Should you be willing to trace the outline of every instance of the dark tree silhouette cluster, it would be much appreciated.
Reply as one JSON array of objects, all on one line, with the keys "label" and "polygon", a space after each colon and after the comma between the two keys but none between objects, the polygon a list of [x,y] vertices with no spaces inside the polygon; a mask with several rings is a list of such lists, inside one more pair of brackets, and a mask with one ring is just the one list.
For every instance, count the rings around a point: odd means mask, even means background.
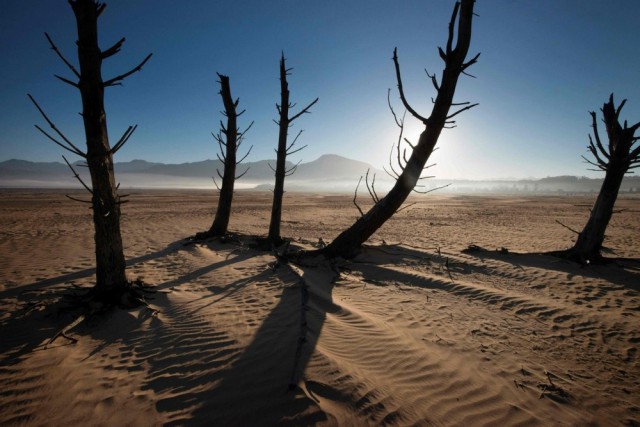
[{"label": "dark tree silhouette cluster", "polygon": [[[36,124],[37,129],[55,144],[85,160],[91,177],[90,184],[85,183],[69,161],[64,159],[82,185],[91,195],[91,200],[81,201],[92,205],[95,232],[96,282],[93,293],[99,300],[111,303],[123,303],[127,296],[135,295],[127,278],[120,224],[120,206],[127,201],[119,193],[114,174],[113,156],[127,143],[137,126],[129,126],[113,147],[109,140],[104,102],[104,88],[121,84],[124,79],[141,70],[150,58],[151,53],[132,69],[114,77],[104,80],[101,73],[102,62],[120,51],[125,39],[121,39],[108,49],[100,50],[98,42],[98,19],[107,5],[94,0],[69,0],[77,24],[79,69],[66,59],[49,35],[45,33],[51,48],[73,74],[72,78],[55,75],[57,79],[79,90],[82,102],[82,113],[86,142],[86,152],[65,136],[30,94],[29,97],[52,130],[52,135]],[[354,224],[342,232],[328,245],[318,251],[326,257],[353,257],[365,242],[399,210],[412,192],[421,192],[419,183],[425,170],[443,129],[455,127],[455,117],[479,104],[453,101],[459,79],[479,59],[479,53],[467,60],[474,16],[474,0],[461,0],[455,3],[448,27],[446,47],[437,49],[445,66],[439,79],[435,74],[427,74],[437,94],[432,100],[433,106],[429,115],[423,115],[413,108],[404,89],[397,49],[392,52],[399,97],[405,109],[405,116],[396,116],[389,96],[388,103],[396,124],[400,130],[397,142],[392,145],[387,173],[395,179],[394,185],[384,197],[379,197],[375,189],[375,176],[369,181],[368,170],[364,183],[374,203],[366,213],[357,204],[357,186],[353,201],[361,214]],[[564,255],[585,264],[601,260],[601,249],[621,183],[626,173],[640,166],[640,151],[635,134],[640,124],[620,124],[620,114],[626,100],[616,107],[612,94],[601,110],[608,140],[606,145],[600,137],[595,112],[591,112],[593,132],[588,148],[593,158],[586,161],[605,173],[605,179],[588,221],[571,250],[564,251]],[[225,170],[216,172],[221,184],[213,178],[219,193],[218,206],[211,226],[207,231],[196,234],[196,239],[225,236],[228,231],[235,181],[247,173],[248,169],[238,175],[237,167],[249,154],[252,147],[240,158],[238,152],[252,123],[242,132],[238,126],[238,119],[245,111],[238,111],[239,100],[232,97],[229,77],[218,73],[225,123],[220,120],[220,130],[213,136],[220,150],[217,155]],[[276,106],[279,116],[275,121],[279,128],[275,169],[275,182],[270,224],[266,241],[271,249],[285,242],[280,232],[285,178],[294,173],[298,165],[287,166],[287,157],[305,148],[295,146],[302,130],[289,142],[289,128],[318,102],[318,97],[296,113],[291,112],[295,105],[291,103],[287,77],[290,72],[282,52],[279,69],[280,81],[280,101]],[[407,112],[425,126],[415,145],[403,137],[405,117]]]}]

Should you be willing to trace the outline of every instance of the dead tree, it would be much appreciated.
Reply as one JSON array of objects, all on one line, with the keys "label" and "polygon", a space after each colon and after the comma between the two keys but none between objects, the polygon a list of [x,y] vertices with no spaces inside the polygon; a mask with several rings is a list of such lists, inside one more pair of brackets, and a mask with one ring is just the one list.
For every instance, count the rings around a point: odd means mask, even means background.
[{"label": "dead tree", "polygon": [[640,167],[640,146],[634,146],[640,138],[635,136],[635,132],[640,126],[640,121],[629,128],[626,119],[622,126],[619,121],[620,113],[626,102],[625,98],[616,109],[614,102],[613,93],[601,109],[608,139],[608,146],[603,144],[599,135],[595,112],[590,112],[593,130],[593,138],[589,134],[589,144],[588,148],[593,157],[592,161],[583,156],[584,160],[597,168],[592,170],[605,171],[605,178],[587,223],[579,234],[574,246],[565,253],[569,258],[584,264],[602,261],[601,251],[607,226],[612,216],[614,207],[623,178],[630,170]]},{"label": "dead tree", "polygon": [[220,151],[217,156],[224,166],[224,171],[216,170],[217,175],[221,180],[221,185],[217,184],[215,177],[213,177],[214,183],[219,191],[219,200],[214,220],[209,230],[196,235],[197,239],[221,236],[226,234],[230,217],[235,181],[248,173],[249,167],[241,174],[236,176],[237,165],[243,161],[249,154],[252,146],[243,157],[238,160],[237,154],[246,133],[252,125],[253,121],[242,133],[237,126],[237,118],[246,111],[237,112],[239,98],[234,101],[231,92],[229,77],[221,74],[217,73],[221,87],[220,94],[223,101],[224,109],[222,113],[227,119],[226,125],[220,120],[220,131],[216,134],[211,133],[219,146]]},{"label": "dead tree", "polygon": [[286,160],[288,156],[300,151],[306,147],[293,148],[303,130],[299,132],[290,144],[288,144],[288,131],[294,121],[304,114],[309,112],[309,110],[319,99],[318,97],[296,114],[291,117],[289,115],[290,109],[295,106],[291,104],[289,99],[290,93],[288,87],[287,76],[292,69],[286,69],[284,53],[281,54],[280,67],[281,103],[276,105],[279,115],[279,120],[275,122],[279,127],[279,133],[276,163],[276,168],[271,167],[275,174],[275,181],[274,192],[268,238],[268,242],[273,245],[279,245],[282,241],[280,230],[285,177],[292,175],[295,171],[299,163],[287,169]]},{"label": "dead tree", "polygon": [[[406,98],[403,88],[399,64],[396,49],[393,55],[399,94],[405,109],[425,125],[425,129],[421,134],[417,144],[411,146],[411,153],[408,159],[400,165],[402,169],[398,175],[395,184],[386,196],[382,198],[374,197],[375,204],[368,212],[360,217],[351,227],[344,231],[326,247],[320,251],[328,257],[353,257],[361,245],[398,211],[411,192],[415,190],[416,185],[435,146],[442,130],[455,124],[454,117],[478,104],[454,103],[453,99],[459,76],[478,60],[479,54],[465,63],[465,59],[470,45],[474,0],[463,0],[455,4],[449,24],[448,39],[445,49],[439,48],[439,55],[446,64],[439,83],[435,75],[429,75],[437,94],[430,117],[423,117],[411,107]],[[456,111],[449,113],[451,106],[461,107]],[[457,41],[453,47],[456,36],[456,20],[457,22]]]},{"label": "dead tree", "polygon": [[57,139],[36,125],[37,128],[51,140],[66,150],[85,159],[91,176],[91,186],[84,183],[77,173],[73,170],[75,176],[91,195],[91,203],[95,231],[96,281],[94,292],[96,298],[105,302],[120,303],[131,287],[126,277],[126,266],[120,228],[120,205],[126,201],[118,193],[113,167],[113,156],[128,141],[137,126],[130,126],[112,148],[109,141],[104,103],[104,91],[106,87],[120,85],[123,80],[132,74],[139,71],[150,58],[151,54],[130,71],[104,81],[101,74],[102,61],[119,52],[125,40],[121,39],[108,49],[100,50],[98,43],[97,19],[105,9],[106,4],[91,0],[69,0],[77,22],[79,71],[65,58],[49,36],[45,33],[51,47],[78,80],[75,81],[56,75],[58,79],[74,87],[80,91],[82,103],[82,115],[85,132],[87,151],[82,151],[65,136],[50,120],[30,94],[30,98],[49,125],[62,141]]}]

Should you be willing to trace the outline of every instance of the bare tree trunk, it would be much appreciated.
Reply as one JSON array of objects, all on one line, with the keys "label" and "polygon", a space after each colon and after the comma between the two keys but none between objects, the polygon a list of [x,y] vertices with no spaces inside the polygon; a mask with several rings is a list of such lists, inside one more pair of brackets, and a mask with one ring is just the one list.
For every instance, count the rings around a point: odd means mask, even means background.
[{"label": "bare tree trunk", "polygon": [[213,223],[208,233],[212,236],[221,236],[226,234],[229,222],[235,182],[236,176],[236,155],[238,134],[236,104],[233,100],[231,93],[229,76],[218,74],[220,79],[221,89],[220,93],[222,98],[225,110],[224,114],[227,118],[227,126],[221,130],[225,134],[226,151],[224,154],[224,169],[220,191],[218,205]]},{"label": "bare tree trunk", "polygon": [[578,236],[577,240],[572,250],[575,259],[581,263],[585,263],[601,259],[601,250],[605,236],[605,232],[612,216],[613,210],[626,169],[622,170],[609,170],[606,175],[588,221],[582,231]]},{"label": "bare tree trunk", "polygon": [[129,71],[103,82],[101,72],[102,60],[119,52],[125,40],[121,39],[111,47],[103,51],[98,47],[97,19],[107,6],[94,0],[68,0],[76,18],[78,37],[77,45],[80,71],[67,61],[49,36],[45,33],[51,47],[78,79],[78,83],[57,75],[58,79],[78,89],[81,94],[83,119],[87,149],[86,153],[73,144],[51,121],[30,94],[29,97],[51,127],[63,141],[58,140],[36,125],[38,129],[57,145],[85,159],[91,175],[91,187],[84,183],[69,162],[65,159],[75,176],[92,195],[91,204],[93,209],[94,233],[96,261],[96,284],[93,291],[97,299],[108,302],[119,303],[123,301],[122,297],[131,287],[125,272],[126,266],[120,227],[120,206],[123,202],[118,194],[113,169],[113,156],[127,141],[137,126],[130,126],[114,146],[110,146],[104,107],[104,87],[116,85],[130,75],[140,70],[150,58],[151,53],[139,64]]},{"label": "bare tree trunk", "polygon": [[588,163],[605,172],[604,180],[588,221],[580,233],[573,247],[563,254],[583,264],[601,261],[601,252],[606,230],[610,221],[622,181],[628,170],[640,167],[640,146],[634,148],[634,145],[640,138],[634,136],[635,131],[640,127],[640,122],[628,128],[626,120],[623,127],[618,120],[622,108],[626,102],[624,99],[616,109],[612,93],[608,102],[603,105],[602,112],[609,142],[607,148],[603,145],[599,135],[595,112],[591,112],[594,139],[589,135],[590,143],[588,147],[594,159],[590,160],[582,156]]},{"label": "bare tree trunk", "polygon": [[221,113],[227,117],[226,127],[220,120],[220,131],[216,134],[211,133],[221,149],[217,156],[224,166],[223,174],[216,170],[217,175],[222,180],[221,187],[217,183],[215,177],[213,177],[214,182],[219,191],[219,201],[213,222],[208,231],[196,233],[194,239],[205,239],[211,237],[224,236],[227,232],[229,222],[234,191],[235,181],[247,173],[248,169],[238,176],[236,176],[237,165],[249,155],[252,146],[242,158],[238,159],[237,153],[244,139],[244,135],[252,127],[253,121],[242,133],[237,126],[237,119],[245,111],[236,112],[240,99],[233,100],[231,93],[229,77],[218,73],[219,81],[221,88],[220,92],[225,110]]},{"label": "bare tree trunk", "polygon": [[281,111],[279,125],[279,133],[276,163],[275,180],[272,206],[268,236],[268,240],[271,244],[278,245],[282,242],[280,231],[286,167],[286,150],[289,122],[288,124],[289,92],[286,86],[286,80],[282,81],[281,75],[282,96],[281,94]]},{"label": "bare tree trunk", "polygon": [[120,228],[120,203],[116,188],[111,149],[109,142],[104,104],[104,86],[101,74],[102,53],[98,47],[97,25],[98,9],[93,2],[79,0],[72,4],[77,19],[78,39],[78,54],[80,69],[79,87],[81,94],[83,110],[82,114],[87,145],[87,163],[90,171],[93,194],[92,198],[95,233],[96,268],[97,281],[95,290],[100,299],[119,298],[127,287],[126,266]]},{"label": "bare tree trunk", "polygon": [[281,55],[280,66],[281,98],[280,104],[276,105],[279,112],[279,133],[276,164],[274,194],[270,222],[268,237],[268,242],[273,245],[279,245],[282,241],[280,231],[285,177],[294,173],[297,165],[287,169],[286,164],[287,156],[305,148],[306,146],[293,150],[296,141],[301,132],[296,137],[292,143],[288,146],[288,130],[292,122],[310,109],[318,100],[318,97],[306,107],[293,117],[289,118],[289,111],[292,106],[289,99],[290,93],[288,87],[287,76],[289,69],[286,68],[284,54]]},{"label": "bare tree trunk", "polygon": [[[400,207],[414,189],[427,161],[434,149],[442,130],[450,121],[452,117],[475,105],[469,105],[450,115],[449,110],[452,105],[457,82],[460,74],[477,60],[478,56],[466,63],[464,61],[470,45],[474,0],[462,0],[461,4],[456,3],[449,27],[449,35],[446,50],[439,49],[440,54],[446,65],[439,85],[433,75],[432,81],[438,92],[430,118],[422,117],[412,109],[405,100],[396,52],[394,50],[394,60],[400,95],[405,106],[409,112],[425,124],[425,128],[395,184],[388,194],[377,202],[367,213],[359,218],[351,227],[344,231],[322,251],[326,256],[333,257],[339,256],[346,257],[353,257],[361,245],[375,233]],[[455,23],[459,9],[458,30],[456,47],[452,48]]]}]

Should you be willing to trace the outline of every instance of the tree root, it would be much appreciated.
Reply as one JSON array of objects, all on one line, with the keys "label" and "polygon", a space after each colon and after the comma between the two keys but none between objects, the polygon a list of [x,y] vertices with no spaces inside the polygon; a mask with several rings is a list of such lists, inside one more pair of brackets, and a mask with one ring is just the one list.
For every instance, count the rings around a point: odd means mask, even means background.
[{"label": "tree root", "polygon": [[108,301],[104,301],[95,293],[94,289],[88,289],[88,291],[82,294],[70,293],[61,293],[61,297],[68,300],[66,305],[58,310],[73,311],[81,311],[80,315],[74,318],[72,322],[62,328],[47,341],[44,345],[44,350],[60,337],[62,337],[75,344],[80,340],[68,334],[69,332],[84,322],[86,322],[99,314],[103,314],[116,307],[127,309],[138,307],[145,307],[151,311],[153,316],[159,312],[150,306],[145,297],[145,294],[152,294],[157,292],[150,285],[146,284],[139,278],[128,283],[124,291],[118,296],[112,296]]}]

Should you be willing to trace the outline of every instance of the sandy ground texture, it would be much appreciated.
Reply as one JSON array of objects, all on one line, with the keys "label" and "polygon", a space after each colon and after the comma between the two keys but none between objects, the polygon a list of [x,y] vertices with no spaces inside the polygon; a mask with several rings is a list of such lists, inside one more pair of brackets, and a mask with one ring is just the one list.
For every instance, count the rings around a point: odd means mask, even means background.
[{"label": "sandy ground texture", "polygon": [[[95,314],[52,342],[53,336],[80,314],[68,308],[68,295],[92,285],[94,269],[91,215],[86,206],[66,199],[61,191],[2,191],[0,203],[0,425],[102,425],[106,426],[189,425],[430,425],[463,426],[640,425],[640,199],[621,199],[607,234],[607,255],[619,259],[612,265],[583,267],[539,253],[568,247],[576,235],[554,221],[579,229],[585,223],[593,197],[472,197],[433,195],[419,198],[388,222],[353,261],[310,259],[299,265],[278,264],[271,253],[250,249],[248,235],[267,233],[271,193],[237,192],[230,229],[243,235],[237,241],[184,244],[183,238],[210,227],[216,202],[213,192],[135,192],[124,207],[123,230],[130,279],[141,278],[157,292],[148,295],[149,307]],[[293,239],[293,248],[311,248],[334,237],[357,217],[351,196],[286,194],[282,234]],[[461,252],[472,243],[486,250]]]}]

